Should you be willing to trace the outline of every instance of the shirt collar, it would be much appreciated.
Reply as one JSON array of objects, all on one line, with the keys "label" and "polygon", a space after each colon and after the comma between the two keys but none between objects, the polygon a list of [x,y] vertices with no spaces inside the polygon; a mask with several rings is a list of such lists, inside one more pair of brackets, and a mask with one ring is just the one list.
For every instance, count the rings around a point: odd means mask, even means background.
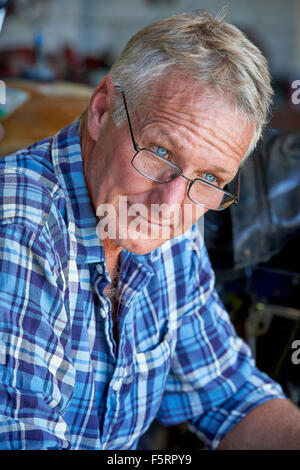
[{"label": "shirt collar", "polygon": [[71,206],[71,210],[68,216],[74,228],[74,233],[77,243],[77,254],[76,259],[78,264],[83,263],[97,263],[105,260],[104,249],[103,245],[96,232],[97,225],[98,221],[93,208],[85,179],[78,127],[79,123],[78,119],[70,125],[61,130],[54,136],[52,146],[52,160],[55,172],[59,181]]}]

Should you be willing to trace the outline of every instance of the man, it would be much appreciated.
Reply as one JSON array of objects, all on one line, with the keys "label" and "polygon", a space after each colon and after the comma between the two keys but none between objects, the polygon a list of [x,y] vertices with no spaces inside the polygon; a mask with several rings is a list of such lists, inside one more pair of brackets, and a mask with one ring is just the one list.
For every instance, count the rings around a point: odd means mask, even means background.
[{"label": "man", "polygon": [[165,426],[185,421],[212,448],[300,448],[300,413],[285,397],[280,387],[256,368],[248,347],[236,334],[214,288],[214,280],[205,249],[197,230],[197,220],[208,209],[221,210],[237,200],[226,186],[235,176],[243,159],[255,145],[266,119],[271,93],[266,63],[259,51],[235,28],[202,12],[168,18],[149,26],[132,38],[110,72],[95,90],[88,109],[80,119],[51,138],[1,160],[1,375],[1,449],[135,449],[141,436],[155,418]]}]

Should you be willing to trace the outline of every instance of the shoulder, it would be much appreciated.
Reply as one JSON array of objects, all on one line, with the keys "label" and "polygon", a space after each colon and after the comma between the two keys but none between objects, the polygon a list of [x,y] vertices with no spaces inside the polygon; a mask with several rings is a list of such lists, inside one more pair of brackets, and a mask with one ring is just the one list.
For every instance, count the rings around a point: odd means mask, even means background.
[{"label": "shoulder", "polygon": [[58,195],[62,196],[62,191],[55,175],[51,159],[51,147],[52,139],[48,138],[32,146],[0,159],[0,218],[1,224],[14,223],[24,225],[29,229],[36,231],[43,226],[48,215],[53,209],[53,202]]}]

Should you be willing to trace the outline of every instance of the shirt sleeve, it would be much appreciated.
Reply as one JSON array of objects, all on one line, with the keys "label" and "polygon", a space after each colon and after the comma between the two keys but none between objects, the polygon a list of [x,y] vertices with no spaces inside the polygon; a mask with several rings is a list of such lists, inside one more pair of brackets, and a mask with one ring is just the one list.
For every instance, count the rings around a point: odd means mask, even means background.
[{"label": "shirt sleeve", "polygon": [[194,275],[194,281],[190,283],[191,288],[186,300],[186,308],[179,327],[175,352],[171,361],[171,367],[166,386],[157,418],[160,423],[165,426],[173,425],[180,422],[187,421],[191,430],[197,433],[207,447],[213,449],[217,448],[221,440],[228,432],[236,424],[254,408],[270,399],[279,398],[286,398],[280,386],[264,373],[257,369],[254,359],[248,346],[236,333],[228,315],[214,287],[214,277],[205,247],[202,246],[198,262],[199,269]]},{"label": "shirt sleeve", "polygon": [[69,324],[64,305],[66,300],[63,283],[59,281],[55,266],[59,266],[46,234],[46,229],[43,233],[30,229],[21,223],[6,219],[0,223],[0,449],[12,450],[29,449],[67,449],[70,445],[68,428],[63,418],[63,413],[70,399],[75,375],[68,347]]}]

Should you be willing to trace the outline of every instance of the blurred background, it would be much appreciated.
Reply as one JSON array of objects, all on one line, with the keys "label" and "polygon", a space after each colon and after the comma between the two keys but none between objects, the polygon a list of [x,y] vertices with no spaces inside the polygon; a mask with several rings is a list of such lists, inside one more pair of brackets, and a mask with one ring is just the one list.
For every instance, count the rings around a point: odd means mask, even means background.
[{"label": "blurred background", "polygon": [[[106,73],[127,42],[134,33],[151,22],[176,13],[200,8],[216,14],[225,6],[228,12],[225,20],[238,26],[263,52],[268,59],[275,93],[270,127],[279,131],[268,134],[256,151],[255,158],[249,158],[247,178],[242,180],[240,205],[220,214],[209,213],[205,225],[205,239],[216,274],[217,288],[229,312],[238,332],[250,345],[259,367],[281,383],[285,391],[295,404],[300,406],[300,366],[291,360],[293,342],[300,338],[300,283],[299,254],[300,228],[300,184],[294,175],[300,175],[300,91],[295,100],[295,82],[300,79],[300,0],[181,0],[0,0],[0,110],[0,157],[50,135],[69,123],[85,109],[92,91]],[[141,439],[140,448],[169,449],[203,448],[201,442],[183,425],[163,430],[155,421],[147,434]],[[279,184],[273,174],[281,174],[280,164],[286,169],[282,174],[280,200],[274,198],[274,187]]]}]

